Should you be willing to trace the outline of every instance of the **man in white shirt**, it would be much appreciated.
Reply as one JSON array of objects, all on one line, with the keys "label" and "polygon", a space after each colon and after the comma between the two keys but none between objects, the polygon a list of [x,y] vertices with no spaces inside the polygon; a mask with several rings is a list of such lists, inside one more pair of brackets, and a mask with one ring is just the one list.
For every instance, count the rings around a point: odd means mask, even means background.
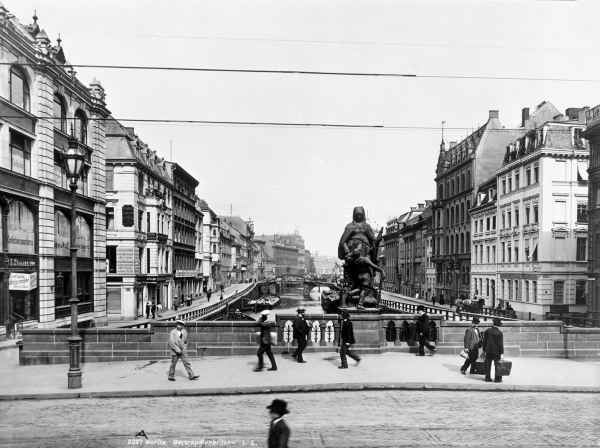
[{"label": "man in white shirt", "polygon": [[181,320],[176,320],[176,328],[170,332],[169,346],[171,347],[172,359],[169,371],[169,375],[168,377],[169,381],[175,381],[174,375],[177,362],[180,358],[186,369],[190,380],[195,380],[200,377],[194,374],[187,356],[187,332],[184,328],[185,322]]}]

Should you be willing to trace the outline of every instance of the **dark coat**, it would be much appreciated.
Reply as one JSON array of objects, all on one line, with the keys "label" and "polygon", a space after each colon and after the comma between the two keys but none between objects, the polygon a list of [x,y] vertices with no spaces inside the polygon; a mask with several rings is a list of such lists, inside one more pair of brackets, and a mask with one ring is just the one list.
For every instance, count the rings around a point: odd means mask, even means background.
[{"label": "dark coat", "polygon": [[299,316],[297,316],[293,322],[293,337],[297,339],[305,339],[309,332],[309,328],[306,320]]},{"label": "dark coat", "polygon": [[288,442],[290,434],[290,430],[282,418],[276,424],[271,427],[269,431],[268,446],[270,448],[288,448]]},{"label": "dark coat", "polygon": [[504,353],[503,340],[503,333],[496,327],[492,327],[487,329],[484,334],[483,351],[490,354],[497,355],[501,355]]},{"label": "dark coat", "polygon": [[263,344],[271,344],[272,342],[271,335],[270,331],[271,327],[270,323],[266,321],[261,321],[259,322],[260,330],[260,343]]},{"label": "dark coat", "polygon": [[355,343],[355,339],[353,331],[353,325],[351,321],[349,320],[343,320],[341,323],[341,328],[340,333],[341,341],[344,343],[354,344]]},{"label": "dark coat", "polygon": [[420,315],[416,323],[416,329],[417,337],[422,332],[423,336],[428,337],[429,335],[430,330],[429,325],[429,319],[428,315],[425,313],[421,315]]}]

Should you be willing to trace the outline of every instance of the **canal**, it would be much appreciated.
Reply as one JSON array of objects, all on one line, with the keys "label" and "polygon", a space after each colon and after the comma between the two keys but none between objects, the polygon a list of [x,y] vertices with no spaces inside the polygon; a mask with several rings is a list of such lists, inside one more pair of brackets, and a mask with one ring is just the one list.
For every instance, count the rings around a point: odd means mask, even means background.
[{"label": "canal", "polygon": [[[268,320],[275,322],[275,314],[296,314],[296,310],[299,308],[304,308],[307,315],[312,314],[323,314],[320,298],[321,293],[317,287],[313,288],[308,296],[303,295],[304,289],[302,285],[297,287],[282,287],[280,294],[281,301],[279,305],[271,311]],[[260,313],[245,312],[249,315],[258,320]],[[324,289],[321,286],[321,291]]]}]

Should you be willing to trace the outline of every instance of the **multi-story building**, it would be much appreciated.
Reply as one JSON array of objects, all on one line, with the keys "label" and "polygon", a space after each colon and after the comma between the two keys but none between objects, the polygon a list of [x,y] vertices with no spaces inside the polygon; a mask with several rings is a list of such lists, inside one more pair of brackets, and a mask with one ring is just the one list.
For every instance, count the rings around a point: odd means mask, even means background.
[{"label": "multi-story building", "polygon": [[435,178],[437,195],[433,205],[433,261],[436,265],[436,289],[435,293],[438,298],[443,294],[445,301],[461,297],[468,297],[470,290],[471,262],[471,225],[468,211],[475,202],[475,192],[482,183],[488,180],[501,165],[506,145],[521,135],[523,131],[504,128],[499,119],[499,112],[492,110],[486,123],[458,143],[451,143],[448,151],[442,139]]},{"label": "multi-story building", "polygon": [[172,172],[173,184],[173,224],[172,228],[173,248],[173,259],[172,270],[174,278],[174,295],[180,303],[185,298],[201,293],[203,280],[202,273],[198,271],[199,265],[196,260],[196,228],[200,216],[195,204],[196,198],[195,190],[200,183],[180,165],[176,163],[169,163]]},{"label": "multi-story building", "polygon": [[219,225],[219,232],[218,232],[220,240],[219,244],[220,252],[219,258],[220,260],[220,269],[221,277],[219,280],[220,285],[225,287],[231,285],[232,281],[232,272],[234,264],[234,257],[235,255],[233,247],[234,240],[233,242],[234,235],[232,235],[232,228],[227,222],[219,219],[218,221]]},{"label": "multi-story building", "polygon": [[211,289],[216,292],[217,286],[221,284],[220,233],[220,227],[217,214],[211,209],[205,200],[200,199],[198,204],[203,215],[202,228],[203,226],[202,239],[203,243],[202,248],[202,254],[203,258],[202,271],[204,282],[204,291]]},{"label": "multi-story building", "polygon": [[[27,327],[60,327],[69,325],[71,310],[69,299],[74,295],[79,299],[78,314],[80,325],[106,325],[105,218],[105,119],[109,114],[102,85],[95,78],[89,87],[77,80],[75,71],[67,62],[60,38],[54,46],[44,30],[40,29],[35,15],[33,24],[24,26],[0,3],[0,62],[0,163],[1,251],[0,325],[22,319]],[[72,146],[85,156],[85,163],[78,184],[76,203],[77,217],[71,216],[71,192],[63,165],[63,153]],[[70,222],[76,219],[77,233],[77,291],[71,291]]]},{"label": "multi-story building", "polygon": [[383,285],[384,290],[392,292],[399,292],[399,273],[398,262],[399,256],[398,252],[399,246],[400,224],[398,218],[396,217],[387,222],[385,231],[383,237],[384,254],[385,266],[384,264],[385,279]]},{"label": "multi-story building", "polygon": [[401,272],[400,293],[412,297],[419,293],[420,297],[424,297],[427,289],[425,276],[426,260],[426,248],[427,240],[426,236],[431,226],[431,206],[427,200],[427,205],[419,203],[417,207],[411,207],[411,212],[404,214],[401,218],[399,238],[403,240],[403,259],[399,260],[399,266],[401,266]]},{"label": "multi-story building", "polygon": [[590,148],[590,166],[588,171],[589,175],[588,200],[589,257],[588,264],[588,293],[587,308],[598,320],[600,311],[600,105],[586,111],[585,109],[587,130],[580,135],[588,140]]},{"label": "multi-story building", "polygon": [[204,275],[203,271],[204,263],[203,248],[204,242],[202,233],[204,229],[203,220],[204,222],[204,215],[202,211],[202,205],[197,195],[195,198],[196,226],[195,233],[195,264],[194,269],[197,273],[194,286],[194,290],[195,298],[199,298],[207,289],[204,279]]},{"label": "multi-story building", "polygon": [[469,211],[471,219],[472,245],[471,250],[472,280],[470,292],[472,297],[485,298],[485,306],[495,308],[497,305],[496,301],[497,253],[497,191],[497,180],[494,176],[478,188],[474,205]]},{"label": "multi-story building", "polygon": [[498,205],[498,295],[502,303],[510,302],[519,318],[543,319],[548,312],[586,312],[588,221],[587,223],[589,145],[580,137],[585,125],[581,109],[569,108],[564,115],[559,115],[528,131],[522,137],[511,142],[507,147],[503,165],[497,172]]},{"label": "multi-story building", "polygon": [[[299,274],[303,275],[306,267],[306,251],[304,247],[304,241],[299,234],[275,234],[273,235],[261,235],[256,237],[266,242],[265,246],[268,256],[275,260],[275,271],[276,275],[289,274]],[[302,258],[303,262],[299,262],[300,258]],[[302,257],[299,256],[302,252]],[[304,268],[299,267],[304,265]]]},{"label": "multi-story building", "polygon": [[172,304],[172,274],[170,269],[173,250],[171,237],[172,217],[172,174],[165,161],[136,135],[133,128],[125,127],[111,117],[106,126],[106,197],[107,235],[106,249],[107,271],[107,313],[109,319],[134,319],[144,315],[145,304],[149,302],[162,305],[167,310]]}]

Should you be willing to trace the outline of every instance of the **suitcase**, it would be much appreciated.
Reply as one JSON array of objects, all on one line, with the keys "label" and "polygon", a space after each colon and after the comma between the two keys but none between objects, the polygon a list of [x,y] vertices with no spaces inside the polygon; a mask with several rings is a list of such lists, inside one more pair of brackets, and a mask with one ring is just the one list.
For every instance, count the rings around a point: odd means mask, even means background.
[{"label": "suitcase", "polygon": [[501,359],[496,366],[496,370],[495,373],[496,377],[499,376],[509,376],[511,372],[512,366],[512,361],[507,361],[509,360]]},{"label": "suitcase", "polygon": [[472,368],[473,374],[483,375],[485,374],[485,370],[484,365],[485,358],[480,358],[473,364]]}]

